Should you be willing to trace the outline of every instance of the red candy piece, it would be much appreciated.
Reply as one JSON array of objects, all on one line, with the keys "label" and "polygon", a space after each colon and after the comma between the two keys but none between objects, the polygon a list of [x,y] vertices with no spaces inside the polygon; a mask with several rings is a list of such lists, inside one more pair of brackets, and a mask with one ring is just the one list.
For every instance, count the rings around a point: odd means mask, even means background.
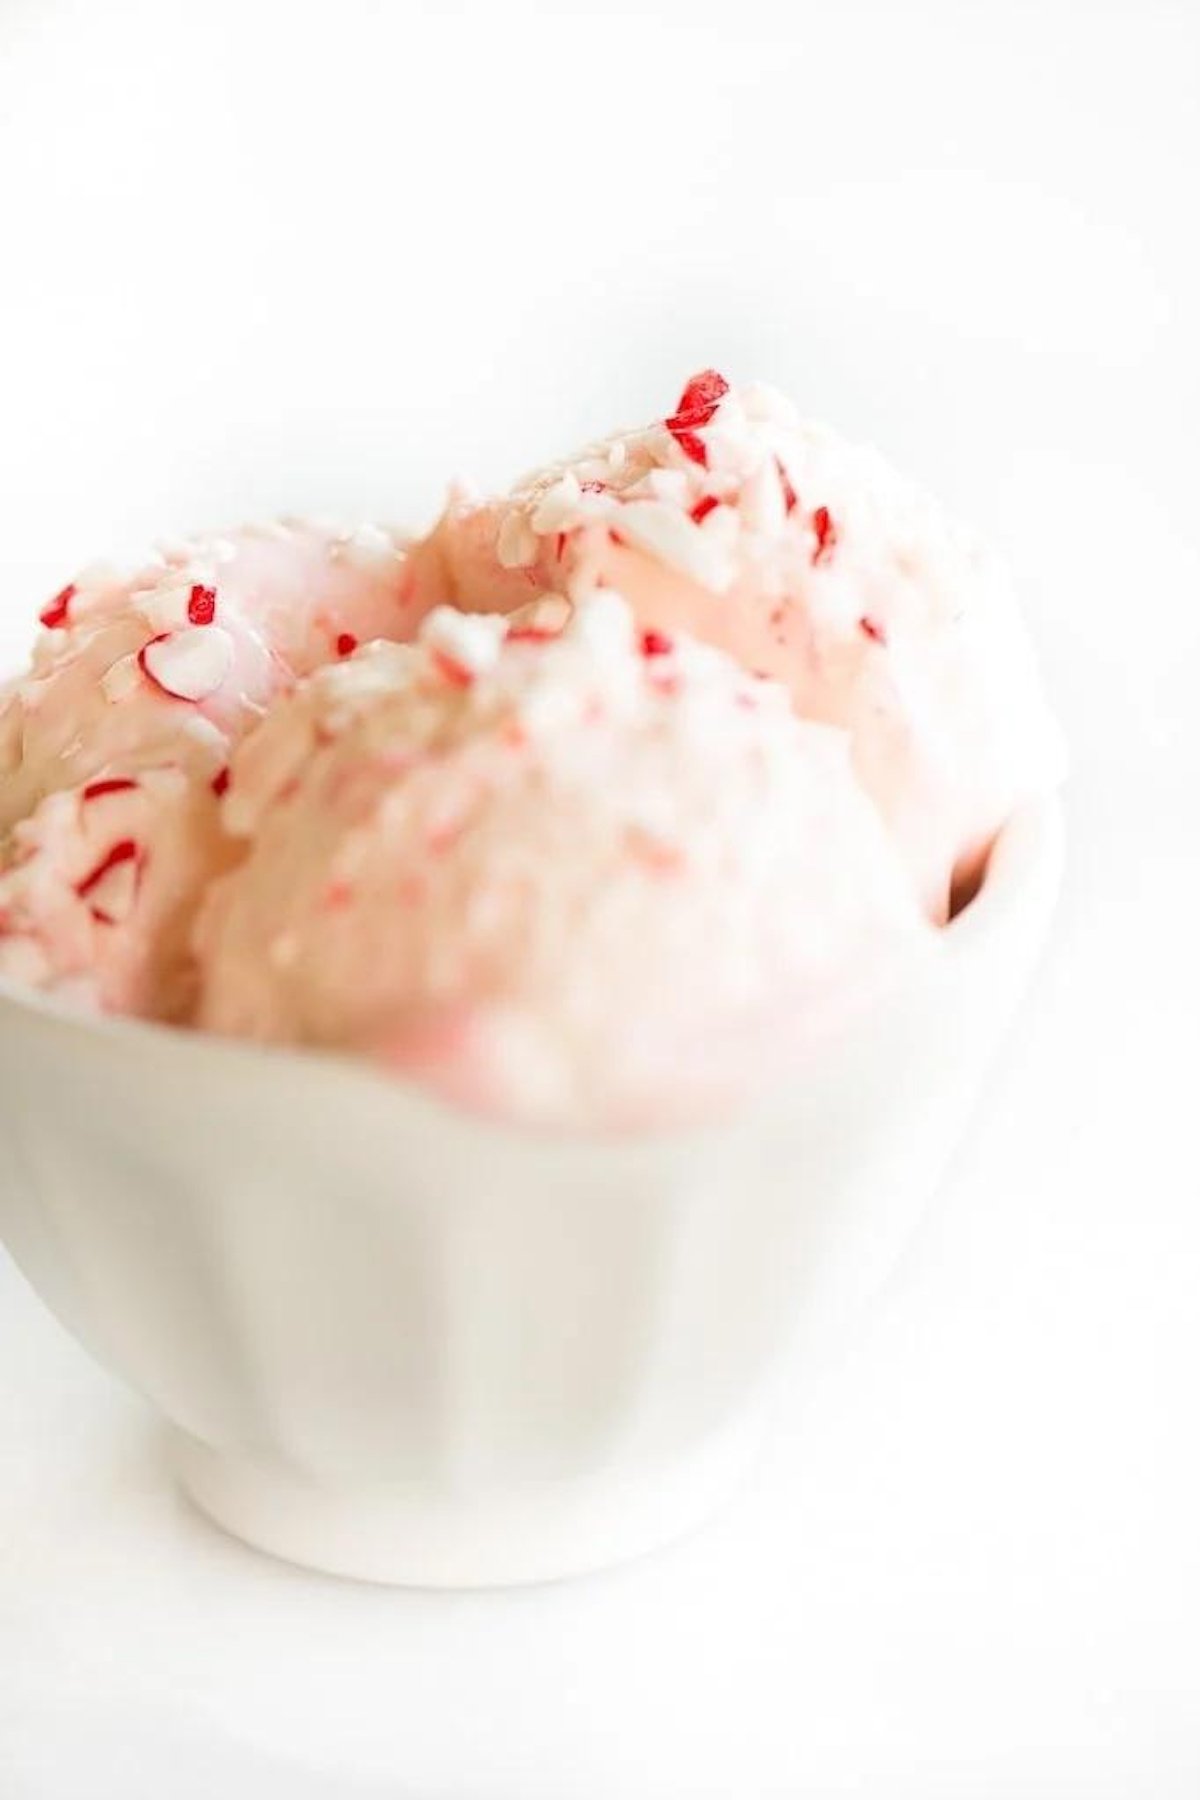
[{"label": "red candy piece", "polygon": [[648,658],[669,654],[674,648],[672,640],[668,635],[649,628],[642,633],[641,642],[642,655]]},{"label": "red candy piece", "polygon": [[729,382],[718,372],[709,368],[692,377],[686,385],[672,417],[681,424],[694,427],[710,423],[721,400],[729,391]]},{"label": "red candy piece", "polygon": [[798,496],[782,463],[777,456],[776,463],[783,492],[786,513],[790,515],[798,505]]},{"label": "red candy piece", "polygon": [[701,438],[691,429],[679,427],[668,419],[667,424],[677,442],[689,458],[706,469],[708,465],[707,447]]},{"label": "red candy piece", "polygon": [[227,791],[230,784],[230,770],[226,765],[214,775],[211,782],[211,787],[214,794],[220,799]]},{"label": "red candy piece", "polygon": [[337,655],[341,658],[346,658],[353,654],[358,648],[358,640],[354,634],[347,632],[343,632],[336,638],[336,647]]},{"label": "red candy piece", "polygon": [[694,523],[699,524],[720,504],[716,496],[709,495],[701,498],[690,510],[690,517]]},{"label": "red candy piece", "polygon": [[135,789],[140,785],[136,780],[129,778],[107,778],[94,781],[83,787],[81,798],[85,802],[89,802],[111,794]]},{"label": "red candy piece", "polygon": [[88,875],[76,884],[75,891],[79,897],[84,898],[91,893],[108,872],[113,868],[127,861],[135,860],[138,854],[138,847],[135,841],[130,839],[120,841],[112,847]]},{"label": "red candy piece", "polygon": [[816,544],[811,561],[816,565],[829,560],[837,542],[837,530],[827,507],[817,507],[812,516],[812,525],[816,539]]},{"label": "red candy piece", "polygon": [[882,646],[886,646],[888,642],[888,635],[884,625],[868,615],[863,615],[858,622],[859,628],[865,636],[874,642]]},{"label": "red candy piece", "polygon": [[187,610],[188,621],[194,626],[204,626],[212,624],[215,617],[216,605],[216,589],[198,584],[191,587]]},{"label": "red candy piece", "polygon": [[76,584],[68,584],[55,596],[39,614],[39,622],[48,629],[59,629],[66,628],[69,622],[69,613],[70,603],[77,591]]},{"label": "red candy piece", "polygon": [[[108,925],[116,924],[128,914],[136,888],[137,869],[141,856],[140,848],[133,839],[116,843],[84,879],[75,885],[75,893],[82,899],[92,898],[89,910],[96,921]],[[130,872],[133,879],[126,885],[115,873],[130,864],[136,865]],[[119,911],[112,910],[114,901],[119,904]]]},{"label": "red candy piece", "polygon": [[717,371],[709,369],[693,377],[686,385],[674,413],[664,423],[686,455],[701,466],[707,467],[707,447],[697,433],[699,429],[710,423],[722,398],[729,390],[729,384]]}]

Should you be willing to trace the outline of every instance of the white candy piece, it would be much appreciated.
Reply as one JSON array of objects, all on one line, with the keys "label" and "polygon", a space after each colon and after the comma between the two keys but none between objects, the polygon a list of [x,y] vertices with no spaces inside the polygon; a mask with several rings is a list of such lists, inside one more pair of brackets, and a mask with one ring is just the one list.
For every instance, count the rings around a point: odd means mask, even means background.
[{"label": "white candy piece", "polygon": [[207,699],[223,685],[233,666],[234,646],[229,634],[216,626],[203,626],[170,633],[150,641],[141,651],[140,662],[145,673],[167,694],[180,699],[195,702]]}]

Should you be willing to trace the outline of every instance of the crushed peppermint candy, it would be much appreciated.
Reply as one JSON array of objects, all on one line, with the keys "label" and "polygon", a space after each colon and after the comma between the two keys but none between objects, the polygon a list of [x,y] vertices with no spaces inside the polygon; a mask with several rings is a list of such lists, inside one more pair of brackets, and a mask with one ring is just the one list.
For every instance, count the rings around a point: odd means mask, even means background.
[{"label": "crushed peppermint candy", "polygon": [[670,654],[674,648],[673,640],[666,634],[653,629],[646,629],[641,633],[640,646],[642,655],[647,658],[651,658]]},{"label": "crushed peppermint candy", "polygon": [[103,858],[75,887],[76,896],[87,902],[93,920],[106,925],[116,925],[127,921],[135,902],[144,860],[143,851],[134,839],[124,839],[113,845]]},{"label": "crushed peppermint candy", "polygon": [[811,523],[816,542],[812,557],[813,566],[829,561],[838,539],[838,533],[828,508],[822,505],[816,508],[813,514]]},{"label": "crushed peppermint candy", "polygon": [[39,614],[39,621],[47,629],[66,629],[70,622],[70,603],[78,591],[76,584],[72,583],[61,589]]},{"label": "crushed peppermint candy", "polygon": [[343,559],[358,567],[373,568],[385,563],[398,560],[402,554],[392,537],[379,526],[366,522],[353,528],[342,531],[329,547],[329,555],[335,560]]},{"label": "crushed peppermint candy", "polygon": [[344,659],[354,654],[358,647],[358,638],[350,632],[342,632],[337,636],[335,646],[338,657]]},{"label": "crushed peppermint candy", "polygon": [[687,456],[702,467],[708,467],[708,447],[696,433],[711,422],[722,399],[729,391],[729,383],[717,371],[708,369],[693,377],[686,385],[674,413],[665,421],[666,427]]},{"label": "crushed peppermint candy", "polygon": [[686,385],[672,417],[673,421],[692,426],[701,426],[710,422],[721,400],[729,391],[729,383],[718,371],[708,369],[691,378]]},{"label": "crushed peppermint candy", "polygon": [[138,666],[150,682],[168,697],[194,703],[208,699],[222,687],[234,663],[233,640],[220,627],[211,626],[159,634],[143,646],[137,657]]},{"label": "crushed peppermint candy", "polygon": [[776,538],[784,526],[786,515],[786,497],[779,479],[777,466],[770,460],[761,462],[746,477],[741,487],[740,509],[747,526],[771,538]]},{"label": "crushed peppermint candy", "polygon": [[187,607],[188,622],[195,627],[209,626],[213,623],[216,611],[216,589],[197,583],[191,586]]},{"label": "crushed peppermint candy", "polygon": [[114,794],[136,790],[140,785],[137,780],[126,777],[113,777],[95,780],[89,783],[82,789],[81,798],[83,802],[90,802]]},{"label": "crushed peppermint candy", "polygon": [[476,675],[494,664],[507,631],[507,620],[501,615],[463,614],[448,606],[440,606],[428,615],[420,628],[420,640],[427,648],[434,666],[452,686],[468,687]]}]

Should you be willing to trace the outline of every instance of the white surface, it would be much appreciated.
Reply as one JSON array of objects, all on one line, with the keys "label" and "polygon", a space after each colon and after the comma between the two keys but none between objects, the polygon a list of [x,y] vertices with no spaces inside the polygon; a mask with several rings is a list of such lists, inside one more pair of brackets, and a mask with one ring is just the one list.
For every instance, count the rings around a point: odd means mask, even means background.
[{"label": "white surface", "polygon": [[98,1376],[9,1273],[0,1289],[0,1790],[7,1800],[239,1799],[664,1800],[669,1796],[1188,1800],[1200,1789],[1200,1468],[1194,1438],[1200,1278],[1194,1088],[1200,1011],[1195,443],[1200,295],[1194,227],[1200,13],[1191,5],[606,7],[602,32],[577,11],[394,6],[106,6],[12,0],[0,16],[0,495],[0,654],[23,643],[32,606],[109,542],[285,504],[429,508],[448,464],[497,478],[578,435],[657,408],[694,365],[767,376],[927,479],[1002,541],[1017,567],[1075,750],[1068,891],[1044,978],[942,1201],[874,1325],[842,1363],[793,1391],[781,1434],[738,1509],[692,1544],[612,1577],[513,1596],[404,1597],[307,1578],[240,1551],[194,1519],[168,1490],[140,1408]]}]

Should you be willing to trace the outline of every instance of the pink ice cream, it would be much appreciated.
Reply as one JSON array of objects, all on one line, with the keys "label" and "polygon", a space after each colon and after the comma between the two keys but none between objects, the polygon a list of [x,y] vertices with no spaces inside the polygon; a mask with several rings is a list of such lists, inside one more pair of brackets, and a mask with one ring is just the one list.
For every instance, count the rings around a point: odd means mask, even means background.
[{"label": "pink ice cream", "polygon": [[529,1121],[612,1127],[704,1114],[762,1082],[909,958],[937,950],[902,864],[852,769],[844,734],[793,716],[783,689],[689,639],[639,630],[626,603],[608,592],[581,599],[562,637],[441,608],[428,618],[414,647],[375,646],[301,684],[235,753],[224,816],[244,859],[212,887],[199,919],[200,1025],[238,1036],[359,1051],[431,1083],[452,1099]]},{"label": "pink ice cream", "polygon": [[588,448],[486,503],[458,496],[419,543],[380,529],[290,521],[169,547],[131,575],[86,571],[46,604],[31,671],[0,689],[0,974],[96,1009],[361,1054],[467,1105],[531,1122],[611,1128],[706,1116],[790,1071],[913,959],[941,954],[937,930],[980,877],[994,835],[1020,803],[1058,780],[1063,755],[1011,589],[989,555],[877,456],[809,423],[768,388],[730,388],[711,370],[690,381],[671,417]]},{"label": "pink ice cream", "polygon": [[899,847],[930,917],[945,920],[954,888],[973,885],[995,833],[1022,798],[1052,786],[1061,774],[1062,752],[1019,612],[1003,573],[986,551],[873,452],[799,419],[790,403],[761,385],[734,390],[710,370],[689,383],[672,417],[613,437],[524,480],[505,498],[484,503],[457,497],[413,558],[423,580],[464,606],[505,611],[549,593],[570,600],[603,585],[627,595],[643,627],[692,633],[785,684],[800,715],[848,730],[856,772]]},{"label": "pink ice cream", "polygon": [[16,826],[0,859],[0,975],[54,992],[94,1010],[176,1021],[189,1019],[195,1003],[195,966],[190,940],[196,902],[206,883],[230,862],[230,844],[220,826],[218,801],[209,787],[175,766],[144,769],[137,776],[103,778],[49,795],[29,818]]},{"label": "pink ice cream", "polygon": [[189,945],[190,915],[204,883],[224,862],[219,806],[232,749],[297,679],[327,661],[352,654],[361,640],[409,632],[420,608],[402,541],[372,525],[345,530],[295,520],[175,546],[128,577],[97,570],[79,577],[47,605],[31,672],[0,693],[0,974],[67,992],[103,1009],[175,1018],[187,1012],[195,983]]},{"label": "pink ice cream", "polygon": [[226,762],[229,749],[300,676],[374,638],[408,636],[420,610],[402,541],[372,525],[342,532],[302,521],[243,528],[228,537],[184,542],[126,578],[100,570],[80,576],[42,610],[43,631],[29,675],[0,693],[0,831],[26,816],[43,796],[118,766],[124,773],[165,763],[212,776]]}]

